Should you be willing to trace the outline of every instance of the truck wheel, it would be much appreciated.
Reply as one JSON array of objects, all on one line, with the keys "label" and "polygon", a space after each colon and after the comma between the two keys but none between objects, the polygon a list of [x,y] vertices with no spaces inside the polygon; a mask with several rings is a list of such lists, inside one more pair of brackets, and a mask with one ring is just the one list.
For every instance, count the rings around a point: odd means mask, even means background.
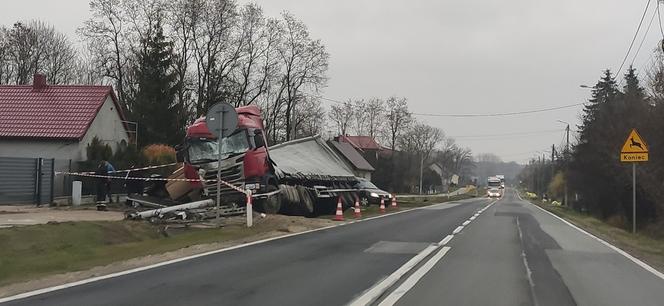
[{"label": "truck wheel", "polygon": [[[268,214],[276,214],[280,211],[282,204],[282,196],[280,192],[269,197],[264,199],[257,199],[254,205],[257,211],[262,212]],[[269,193],[278,189],[274,186],[269,186],[267,190]]]},{"label": "truck wheel", "polygon": [[281,213],[295,215],[299,213],[299,207],[300,197],[297,190],[294,186],[286,185],[279,185],[279,188],[281,191],[283,202],[281,209]]},{"label": "truck wheel", "polygon": [[314,200],[308,189],[303,186],[297,186],[296,189],[298,193],[300,201],[298,206],[300,213],[304,216],[308,217],[312,217],[314,213]]}]

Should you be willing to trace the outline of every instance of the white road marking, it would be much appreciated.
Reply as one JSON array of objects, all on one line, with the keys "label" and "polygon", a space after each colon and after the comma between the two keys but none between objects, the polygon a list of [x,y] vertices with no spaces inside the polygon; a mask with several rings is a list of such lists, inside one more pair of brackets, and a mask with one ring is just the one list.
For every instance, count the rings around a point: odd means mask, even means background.
[{"label": "white road marking", "polygon": [[467,220],[461,224],[464,226],[467,226],[471,221],[472,220]]},{"label": "white road marking", "polygon": [[384,300],[379,303],[379,306],[389,306],[393,305],[404,295],[417,284],[417,282],[433,268],[443,257],[451,248],[446,246],[445,246],[422,266],[422,267],[417,270],[409,277],[395,290],[388,295]]},{"label": "white road marking", "polygon": [[473,220],[476,219],[476,216],[472,216],[469,220]]},{"label": "white road marking", "polygon": [[438,248],[437,246],[431,245],[412,258],[405,264],[371,288],[363,293],[360,297],[352,301],[349,305],[354,306],[362,306],[371,304],[386,290],[397,282],[402,277],[425,258]]},{"label": "white road marking", "polygon": [[[627,258],[647,271],[664,280],[664,273],[660,272],[644,262],[636,258],[619,248],[605,241],[582,229],[562,218],[536,205],[526,201],[528,203],[552,216],[575,229],[587,235]],[[515,191],[520,200],[524,201],[517,192]]]},{"label": "white road marking", "polygon": [[520,226],[518,215],[516,218],[516,223],[518,231],[520,242],[522,246],[521,255],[524,266],[526,270],[526,275],[530,286],[529,291],[533,302],[535,306],[539,305],[538,304],[537,299],[534,291],[535,285],[534,281],[532,278],[532,270],[531,270],[528,262],[526,253],[525,253],[522,230]]},{"label": "white road marking", "polygon": [[[175,263],[215,254],[250,246],[276,240],[325,230],[337,227],[386,217],[408,212],[412,212],[434,206],[444,205],[448,203],[444,202],[427,206],[414,208],[372,217],[333,225],[301,232],[288,234],[281,236],[269,238],[225,248],[184,257],[166,261],[150,265],[127,270],[100,276],[94,277],[73,282],[26,292],[4,298],[0,298],[0,303],[3,303],[26,298],[59,290],[65,289],[98,281],[143,271]],[[476,200],[473,198],[459,201]]]},{"label": "white road marking", "polygon": [[453,234],[457,234],[463,230],[464,226],[458,226],[453,232]]},{"label": "white road marking", "polygon": [[438,245],[441,246],[445,245],[451,241],[451,239],[455,236],[453,235],[447,235],[444,239],[439,242]]}]

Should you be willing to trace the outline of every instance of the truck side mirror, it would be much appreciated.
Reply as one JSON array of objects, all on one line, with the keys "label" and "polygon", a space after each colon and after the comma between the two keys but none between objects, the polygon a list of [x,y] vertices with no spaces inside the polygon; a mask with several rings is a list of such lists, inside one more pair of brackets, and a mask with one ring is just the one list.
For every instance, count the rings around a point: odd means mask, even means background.
[{"label": "truck side mirror", "polygon": [[258,131],[255,131],[254,138],[254,143],[256,148],[259,148],[265,146],[265,144],[262,132]]},{"label": "truck side mirror", "polygon": [[181,163],[185,161],[186,150],[184,146],[180,144],[175,146],[176,154],[176,161],[179,163]]}]

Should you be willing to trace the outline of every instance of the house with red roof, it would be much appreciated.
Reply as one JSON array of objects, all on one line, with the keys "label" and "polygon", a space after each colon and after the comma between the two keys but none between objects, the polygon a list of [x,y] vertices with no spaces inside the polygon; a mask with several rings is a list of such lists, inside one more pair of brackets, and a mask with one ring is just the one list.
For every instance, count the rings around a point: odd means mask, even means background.
[{"label": "house with red roof", "polygon": [[127,145],[129,138],[125,117],[111,86],[65,85],[48,85],[44,75],[35,74],[32,85],[0,85],[0,157],[36,157],[62,159],[70,159],[74,161],[86,160],[86,146],[96,137],[116,150],[119,145]]}]

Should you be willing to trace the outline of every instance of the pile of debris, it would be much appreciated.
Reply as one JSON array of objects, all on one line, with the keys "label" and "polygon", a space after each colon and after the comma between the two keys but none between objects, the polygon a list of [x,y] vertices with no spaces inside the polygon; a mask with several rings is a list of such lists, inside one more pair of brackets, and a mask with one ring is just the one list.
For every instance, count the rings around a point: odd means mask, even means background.
[{"label": "pile of debris", "polygon": [[226,217],[245,214],[246,210],[244,206],[228,205],[217,208],[213,199],[207,199],[183,204],[173,205],[167,205],[162,200],[158,202],[146,196],[135,196],[127,199],[129,205],[133,208],[125,213],[126,219],[135,220],[148,220],[153,223],[176,222],[183,223],[200,222],[216,218],[218,216]]}]

